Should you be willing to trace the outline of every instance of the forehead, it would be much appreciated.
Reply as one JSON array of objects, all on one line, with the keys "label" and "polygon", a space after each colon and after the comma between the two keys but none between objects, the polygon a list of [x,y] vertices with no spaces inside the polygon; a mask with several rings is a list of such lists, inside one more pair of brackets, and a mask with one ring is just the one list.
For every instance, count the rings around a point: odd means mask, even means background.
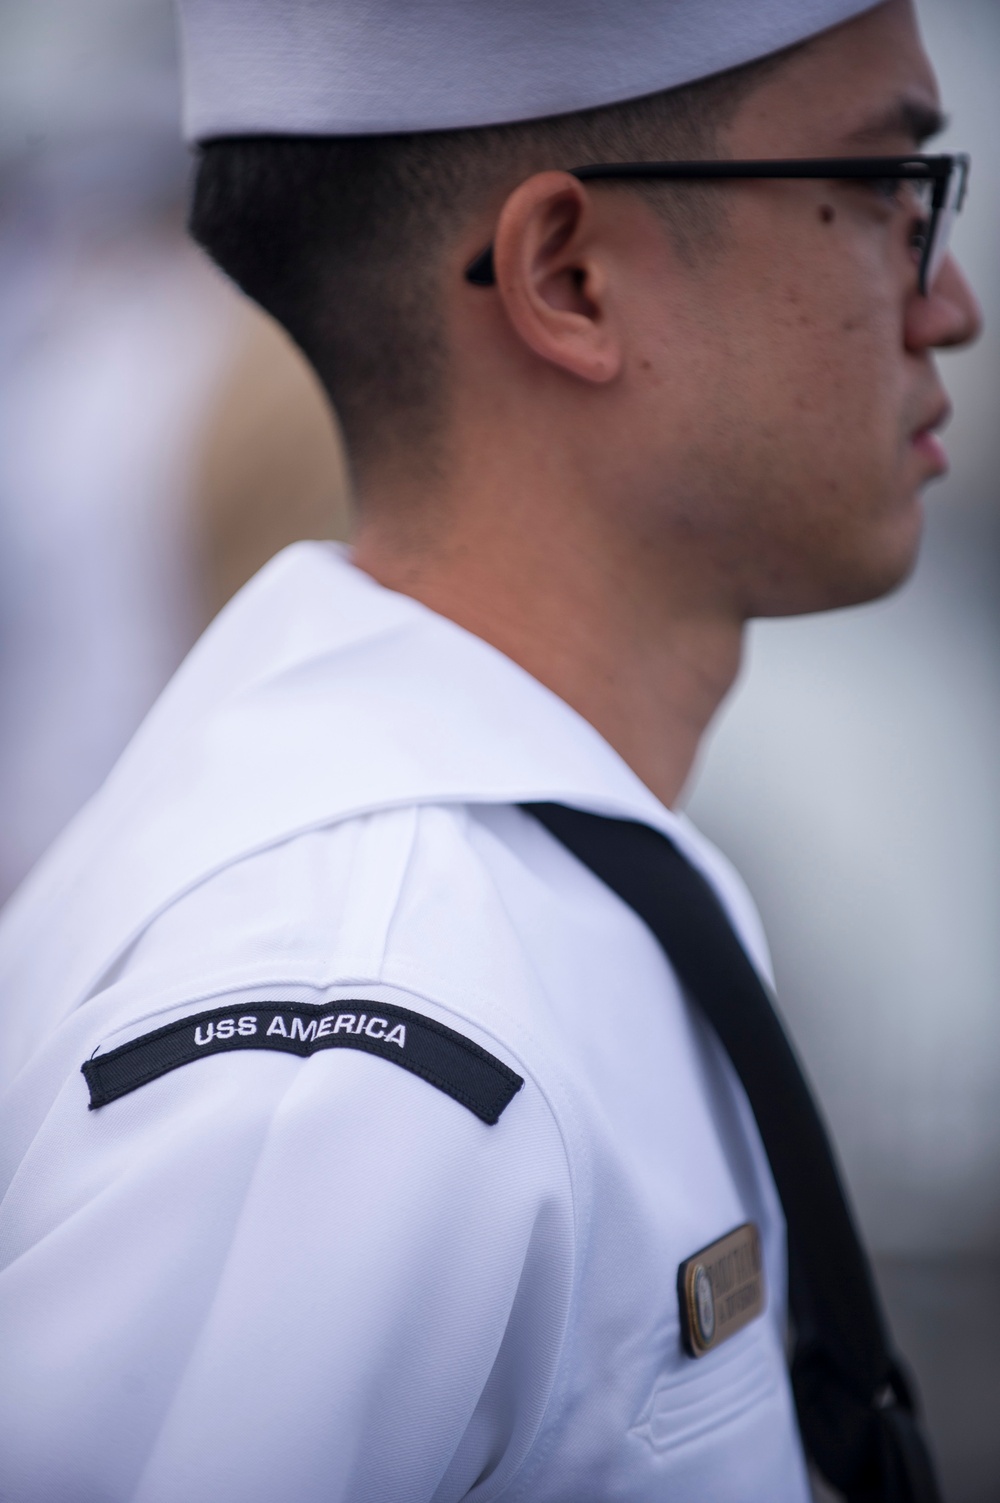
[{"label": "forehead", "polygon": [[741,154],[826,155],[910,151],[943,124],[937,80],[921,39],[910,0],[889,1],[793,50],[764,80],[735,116],[730,133]]}]

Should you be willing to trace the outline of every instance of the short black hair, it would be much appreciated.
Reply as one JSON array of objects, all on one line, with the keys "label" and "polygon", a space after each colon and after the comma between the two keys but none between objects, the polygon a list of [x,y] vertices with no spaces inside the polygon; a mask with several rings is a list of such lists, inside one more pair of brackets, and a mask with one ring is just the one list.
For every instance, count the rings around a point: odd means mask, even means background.
[{"label": "short black hair", "polygon": [[[452,238],[492,196],[538,170],[612,160],[690,158],[712,155],[719,131],[776,60],[774,56],[687,86],[587,112],[498,126],[424,133],[355,137],[244,137],[213,140],[200,147],[190,222],[191,234],[238,285],[281,323],[312,362],[337,412],[356,475],[389,452],[418,448],[440,427],[447,405],[447,349],[438,305],[443,253]],[[657,186],[649,196],[669,222],[683,249],[708,229],[718,197],[696,184]],[[678,191],[684,194],[684,213],[677,213]]]}]

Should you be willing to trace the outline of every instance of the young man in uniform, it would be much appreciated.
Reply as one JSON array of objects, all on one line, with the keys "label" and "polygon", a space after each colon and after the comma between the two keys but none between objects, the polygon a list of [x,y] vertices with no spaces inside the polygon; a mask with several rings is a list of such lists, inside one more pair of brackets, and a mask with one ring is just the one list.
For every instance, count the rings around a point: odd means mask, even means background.
[{"label": "young man in uniform", "polygon": [[938,1498],[905,1376],[894,1356],[817,1116],[767,998],[767,953],[752,903],[729,866],[674,809],[704,728],[734,678],[748,618],[832,608],[879,596],[908,575],[919,543],[922,485],[945,467],[937,430],[948,413],[933,353],[973,338],[979,314],[945,242],[967,164],[918,154],[940,121],[937,91],[907,0],[626,0],[612,7],[191,0],[183,8],[190,136],[203,145],[192,228],[214,257],[300,340],[338,406],[356,477],[359,511],[353,556],[317,543],[282,554],[223,612],[165,694],[110,780],[9,912],[1,935],[6,1085],[1,1470],[11,1503],[527,1499],[535,1503],[805,1503],[807,1456],[852,1500]]}]

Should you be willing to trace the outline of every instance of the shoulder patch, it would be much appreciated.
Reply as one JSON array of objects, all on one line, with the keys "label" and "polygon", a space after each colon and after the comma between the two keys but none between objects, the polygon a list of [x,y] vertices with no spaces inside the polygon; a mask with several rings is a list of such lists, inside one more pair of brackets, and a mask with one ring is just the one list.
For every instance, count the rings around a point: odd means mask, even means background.
[{"label": "shoulder patch", "polygon": [[488,1125],[494,1125],[523,1083],[523,1078],[471,1040],[427,1017],[395,1006],[359,1000],[323,1005],[292,1005],[273,1002],[252,1003],[240,1008],[217,1008],[174,1022],[86,1061],[81,1068],[90,1091],[90,1109],[99,1108],[170,1071],[208,1055],[244,1049],[269,1049],[306,1057],[326,1048],[353,1048],[376,1055],[411,1071],[461,1103]]}]

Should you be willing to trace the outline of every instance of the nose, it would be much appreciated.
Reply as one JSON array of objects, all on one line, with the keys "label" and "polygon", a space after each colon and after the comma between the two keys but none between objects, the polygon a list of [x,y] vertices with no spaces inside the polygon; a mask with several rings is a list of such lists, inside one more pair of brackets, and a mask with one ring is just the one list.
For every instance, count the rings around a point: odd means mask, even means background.
[{"label": "nose", "polygon": [[953,348],[969,344],[981,334],[983,320],[980,305],[969,283],[954,257],[949,254],[926,295],[916,294],[909,299],[906,320],[906,344],[908,349],[916,353],[932,348]]}]

